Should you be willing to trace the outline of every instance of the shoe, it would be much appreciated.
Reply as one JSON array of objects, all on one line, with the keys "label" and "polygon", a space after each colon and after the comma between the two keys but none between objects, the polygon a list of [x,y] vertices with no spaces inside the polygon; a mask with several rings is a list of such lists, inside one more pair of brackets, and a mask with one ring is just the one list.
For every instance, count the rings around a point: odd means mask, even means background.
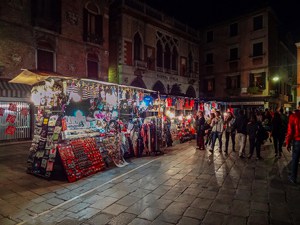
[{"label": "shoe", "polygon": [[275,154],[275,158],[279,157],[277,156],[279,155]]},{"label": "shoe", "polygon": [[288,176],[288,179],[291,183],[296,184],[297,184],[296,180],[290,176]]},{"label": "shoe", "polygon": [[251,159],[252,155],[250,155],[246,158]]},{"label": "shoe", "polygon": [[255,160],[262,160],[264,159],[260,156],[255,158],[257,159]]},{"label": "shoe", "polygon": [[228,152],[226,150],[225,155],[226,156],[228,156]]},{"label": "shoe", "polygon": [[212,153],[213,153],[213,150],[212,149],[208,150]]},{"label": "shoe", "polygon": [[239,158],[243,159],[246,158],[242,155],[240,155]]},{"label": "shoe", "polygon": [[232,149],[233,152],[235,152],[235,149]]}]

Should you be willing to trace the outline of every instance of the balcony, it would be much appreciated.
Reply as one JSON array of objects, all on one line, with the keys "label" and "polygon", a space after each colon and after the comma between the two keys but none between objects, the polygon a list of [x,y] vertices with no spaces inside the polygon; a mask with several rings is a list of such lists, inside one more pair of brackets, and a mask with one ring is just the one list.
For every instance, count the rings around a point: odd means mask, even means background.
[{"label": "balcony", "polygon": [[256,86],[250,86],[249,88],[248,86],[247,93],[248,93],[252,95],[258,95],[263,93],[263,89],[260,88]]},{"label": "balcony", "polygon": [[136,70],[140,70],[145,71],[147,70],[147,62],[146,62],[139,60],[135,60],[134,62],[134,66]]}]

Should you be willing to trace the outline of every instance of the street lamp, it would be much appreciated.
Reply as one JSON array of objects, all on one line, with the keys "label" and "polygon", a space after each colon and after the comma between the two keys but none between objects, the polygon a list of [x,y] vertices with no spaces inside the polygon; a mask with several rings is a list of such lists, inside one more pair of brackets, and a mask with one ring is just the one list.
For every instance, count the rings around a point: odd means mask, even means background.
[{"label": "street lamp", "polygon": [[275,82],[279,81],[279,77],[277,76],[275,76],[271,79]]}]

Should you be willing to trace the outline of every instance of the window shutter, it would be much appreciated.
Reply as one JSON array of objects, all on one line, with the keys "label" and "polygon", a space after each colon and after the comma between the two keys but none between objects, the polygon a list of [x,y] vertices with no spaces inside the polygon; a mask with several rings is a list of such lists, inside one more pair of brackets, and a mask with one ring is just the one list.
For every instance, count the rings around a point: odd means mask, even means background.
[{"label": "window shutter", "polygon": [[254,83],[254,75],[255,74],[251,73],[249,75],[249,87],[254,87],[255,86]]},{"label": "window shutter", "polygon": [[237,78],[237,88],[240,88],[241,86],[240,81],[241,83],[241,75],[238,75]]},{"label": "window shutter", "polygon": [[262,75],[262,88],[265,89],[266,87],[266,72],[263,72]]},{"label": "window shutter", "polygon": [[87,41],[88,31],[88,13],[87,9],[83,9],[83,40],[86,41]]}]

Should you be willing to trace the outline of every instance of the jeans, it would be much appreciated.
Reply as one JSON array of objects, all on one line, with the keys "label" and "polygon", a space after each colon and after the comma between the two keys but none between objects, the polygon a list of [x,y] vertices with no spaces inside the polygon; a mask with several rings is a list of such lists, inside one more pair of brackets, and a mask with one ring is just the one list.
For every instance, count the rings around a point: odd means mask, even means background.
[{"label": "jeans", "polygon": [[300,141],[294,141],[293,145],[292,156],[292,167],[291,178],[295,181],[297,180],[297,176],[299,160],[300,156]]},{"label": "jeans", "polygon": [[237,133],[237,137],[239,145],[239,156],[244,156],[245,154],[246,138],[246,134],[241,133]]},{"label": "jeans", "polygon": [[229,139],[231,138],[232,144],[232,150],[235,151],[235,132],[225,132],[225,139],[226,137],[225,146],[225,152],[228,152]]},{"label": "jeans", "polygon": [[214,131],[216,132],[212,132],[212,142],[211,149],[214,150],[214,148],[216,140],[217,138],[219,141],[219,151],[223,150],[222,149],[222,132],[220,132]]}]

